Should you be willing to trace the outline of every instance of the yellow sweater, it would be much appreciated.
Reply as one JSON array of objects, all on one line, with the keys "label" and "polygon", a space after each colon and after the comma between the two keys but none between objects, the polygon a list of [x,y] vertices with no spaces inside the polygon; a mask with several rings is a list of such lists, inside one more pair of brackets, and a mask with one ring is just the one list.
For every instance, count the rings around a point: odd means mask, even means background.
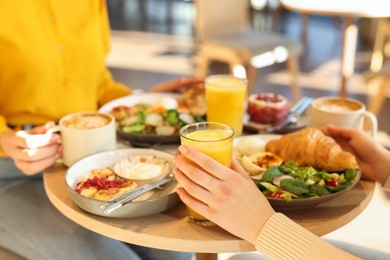
[{"label": "yellow sweater", "polygon": [[109,47],[109,24],[105,0],[52,0],[20,1],[0,0],[0,134],[7,130],[7,123],[11,125],[32,124],[41,124],[51,120],[57,120],[67,114],[78,111],[97,110],[99,106],[111,100],[131,93],[130,89],[114,81],[106,66],[105,62]]}]

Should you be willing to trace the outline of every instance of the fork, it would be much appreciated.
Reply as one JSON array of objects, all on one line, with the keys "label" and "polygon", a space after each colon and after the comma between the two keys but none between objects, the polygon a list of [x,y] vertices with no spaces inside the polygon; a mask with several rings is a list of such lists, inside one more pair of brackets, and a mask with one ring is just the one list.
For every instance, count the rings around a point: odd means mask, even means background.
[{"label": "fork", "polygon": [[289,113],[285,122],[284,125],[293,124],[295,124],[294,125],[298,123],[298,120],[301,114],[309,107],[313,100],[313,98],[305,96],[304,96],[292,107],[290,108]]},{"label": "fork", "polygon": [[304,96],[296,103],[291,107],[288,113],[286,120],[280,125],[274,126],[260,131],[259,133],[269,133],[284,134],[286,133],[295,131],[300,129],[304,127],[304,126],[299,127],[297,124],[302,113],[309,107],[313,100],[313,98],[305,96]]},{"label": "fork", "polygon": [[146,192],[156,188],[159,188],[160,186],[169,182],[173,179],[173,174],[171,173],[166,176],[154,182],[145,184],[133,190],[126,192],[115,197],[100,204],[100,208],[102,208],[105,215],[106,213],[107,215],[120,208],[129,202],[137,197],[138,197]]}]

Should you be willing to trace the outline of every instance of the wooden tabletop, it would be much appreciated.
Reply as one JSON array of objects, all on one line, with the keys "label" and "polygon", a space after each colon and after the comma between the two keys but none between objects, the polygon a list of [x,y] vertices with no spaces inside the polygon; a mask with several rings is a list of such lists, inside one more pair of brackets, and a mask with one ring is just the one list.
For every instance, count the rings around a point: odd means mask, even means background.
[{"label": "wooden tabletop", "polygon": [[[204,227],[188,222],[184,205],[180,203],[171,209],[162,213],[146,217],[130,219],[117,219],[93,215],[80,209],[72,200],[65,184],[65,177],[66,169],[62,164],[58,164],[44,173],[44,185],[48,197],[55,207],[67,217],[80,225],[97,233],[122,241],[143,246],[170,250],[206,253],[240,252],[255,251],[254,247],[249,243],[230,234],[217,226],[211,227]],[[343,226],[360,214],[365,208],[371,199],[375,185],[374,182],[360,181],[355,187],[345,194],[311,209],[287,211],[283,212],[292,219],[318,236],[322,236]]]},{"label": "wooden tabletop", "polygon": [[371,1],[363,0],[328,0],[324,1],[318,0],[281,0],[281,4],[286,8],[295,11],[303,13],[314,14],[337,16],[371,17],[373,18],[376,17],[390,17],[390,8],[388,8],[388,2],[383,0],[369,0]]}]

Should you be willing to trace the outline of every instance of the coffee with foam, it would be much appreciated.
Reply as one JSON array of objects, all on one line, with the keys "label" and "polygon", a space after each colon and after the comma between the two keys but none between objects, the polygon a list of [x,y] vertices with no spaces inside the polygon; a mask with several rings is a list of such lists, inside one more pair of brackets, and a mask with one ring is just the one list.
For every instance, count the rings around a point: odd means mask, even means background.
[{"label": "coffee with foam", "polygon": [[376,135],[378,122],[375,115],[366,110],[365,104],[358,100],[342,97],[321,97],[315,99],[311,105],[309,121],[309,126],[315,126],[313,127],[323,126],[330,124],[351,128],[364,129],[371,133],[372,137]]},{"label": "coffee with foam", "polygon": [[115,119],[110,115],[92,111],[88,111],[71,114],[60,119],[58,127],[61,133],[62,141],[62,151],[64,164],[67,166],[71,166],[77,161],[87,156],[100,152],[112,150],[116,149],[116,138]]},{"label": "coffee with foam", "polygon": [[103,114],[90,113],[87,113],[83,114],[79,114],[64,122],[65,127],[69,127],[77,129],[88,129],[99,128],[109,124],[112,119],[110,117]]},{"label": "coffee with foam", "polygon": [[358,110],[362,108],[361,104],[347,100],[343,99],[339,99],[335,98],[336,99],[331,99],[325,100],[321,103],[318,104],[318,108],[324,111],[331,112],[345,112],[354,111]]}]

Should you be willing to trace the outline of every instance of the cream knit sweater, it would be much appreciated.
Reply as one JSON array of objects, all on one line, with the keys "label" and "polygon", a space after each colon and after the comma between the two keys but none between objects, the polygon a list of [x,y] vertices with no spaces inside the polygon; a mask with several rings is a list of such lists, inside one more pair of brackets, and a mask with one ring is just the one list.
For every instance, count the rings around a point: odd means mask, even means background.
[{"label": "cream knit sweater", "polygon": [[306,259],[310,260],[331,259],[333,260],[360,259],[342,250],[327,243],[317,236],[308,231],[281,213],[275,213],[267,222],[258,236],[256,243],[256,250],[267,256],[271,259],[290,260],[302,260]]}]

